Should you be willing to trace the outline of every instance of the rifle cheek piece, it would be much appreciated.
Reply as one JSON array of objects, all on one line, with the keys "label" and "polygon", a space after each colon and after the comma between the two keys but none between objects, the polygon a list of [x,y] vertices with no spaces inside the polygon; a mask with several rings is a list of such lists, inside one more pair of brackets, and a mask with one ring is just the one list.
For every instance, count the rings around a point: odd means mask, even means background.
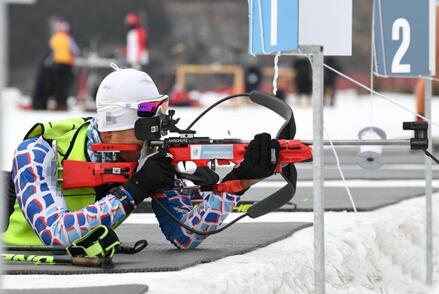
[{"label": "rifle cheek piece", "polygon": [[160,127],[160,118],[159,116],[156,116],[152,117],[147,117],[139,118],[135,123],[135,135],[137,139],[142,140],[150,141],[151,140],[159,140],[161,136]]},{"label": "rifle cheek piece", "polygon": [[176,126],[180,119],[174,119],[175,110],[169,110],[167,114],[161,114],[157,116],[151,117],[142,117],[137,120],[135,124],[135,135],[137,139],[146,141],[159,140],[162,136],[166,136],[169,132],[173,133],[177,133],[181,135],[191,135],[195,134],[195,131],[189,130],[182,130],[177,127]]}]

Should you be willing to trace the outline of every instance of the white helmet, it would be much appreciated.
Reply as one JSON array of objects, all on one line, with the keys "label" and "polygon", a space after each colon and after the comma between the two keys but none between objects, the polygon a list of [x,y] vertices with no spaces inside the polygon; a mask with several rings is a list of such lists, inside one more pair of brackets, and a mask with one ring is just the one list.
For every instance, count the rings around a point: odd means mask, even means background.
[{"label": "white helmet", "polygon": [[149,75],[144,72],[132,69],[120,69],[116,66],[112,65],[115,71],[106,76],[100,85],[97,92],[96,101],[98,129],[100,132],[125,130],[134,128],[135,123],[138,118],[137,105],[142,102],[157,101],[168,96],[160,96],[157,88],[154,82]]}]

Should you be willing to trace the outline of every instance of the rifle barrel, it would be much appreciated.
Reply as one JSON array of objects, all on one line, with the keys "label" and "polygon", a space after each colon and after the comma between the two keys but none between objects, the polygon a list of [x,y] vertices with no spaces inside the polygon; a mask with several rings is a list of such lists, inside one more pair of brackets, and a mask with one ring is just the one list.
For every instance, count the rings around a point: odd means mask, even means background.
[{"label": "rifle barrel", "polygon": [[[369,140],[352,139],[348,140],[332,140],[333,145],[340,146],[359,146],[374,145],[378,145],[385,146],[383,145],[404,146],[410,146],[410,139],[383,139]],[[163,146],[164,142],[159,140],[150,141],[150,146]],[[313,140],[300,140],[303,144],[311,146],[313,145]],[[329,140],[324,140],[323,143],[325,146],[331,145]],[[250,142],[242,140],[242,143],[248,144]]]},{"label": "rifle barrel", "polygon": [[[404,146],[410,146],[410,140],[408,139],[383,139],[367,140],[363,140],[357,139],[355,140],[332,140],[332,144],[334,145],[341,146],[357,146],[374,145],[378,145],[385,146],[383,145]],[[302,140],[301,142],[306,145],[313,145],[313,141],[311,140]],[[328,140],[324,140],[323,143],[325,145],[331,145],[330,141]]]}]

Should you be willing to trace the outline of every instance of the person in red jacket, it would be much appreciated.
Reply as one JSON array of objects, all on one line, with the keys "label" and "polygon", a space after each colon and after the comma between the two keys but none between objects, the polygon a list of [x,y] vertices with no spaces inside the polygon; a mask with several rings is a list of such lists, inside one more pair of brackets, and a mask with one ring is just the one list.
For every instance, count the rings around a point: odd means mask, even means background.
[{"label": "person in red jacket", "polygon": [[133,13],[128,13],[125,19],[125,23],[128,25],[129,29],[126,40],[127,48],[126,46],[127,51],[126,54],[127,62],[132,68],[139,69],[145,66],[149,63],[149,53],[147,47],[147,31],[140,23],[140,19],[138,15]]}]

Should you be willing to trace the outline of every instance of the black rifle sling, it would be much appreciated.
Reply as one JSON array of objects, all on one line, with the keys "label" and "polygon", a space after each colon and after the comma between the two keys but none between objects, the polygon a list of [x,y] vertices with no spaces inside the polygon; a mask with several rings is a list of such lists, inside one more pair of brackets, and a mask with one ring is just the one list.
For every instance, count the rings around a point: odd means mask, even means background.
[{"label": "black rifle sling", "polygon": [[[259,92],[253,91],[248,94],[238,94],[221,99],[209,107],[202,113],[188,126],[187,131],[209,111],[223,102],[239,97],[249,97],[251,101],[259,105],[266,107],[285,119],[284,123],[280,128],[276,136],[277,139],[294,139],[296,131],[295,121],[293,112],[290,106],[278,98]],[[286,180],[286,185],[274,193],[255,204],[248,209],[247,213],[250,217],[255,218],[270,212],[284,205],[290,201],[294,195],[296,190],[297,174],[294,164],[289,164],[283,167],[281,175]]]},{"label": "black rifle sling", "polygon": [[[291,163],[283,167],[281,174],[287,184],[269,196],[258,202],[248,209],[247,213],[250,217],[255,218],[263,215],[281,207],[290,201],[293,197],[296,191],[297,173],[295,166]],[[273,111],[286,120],[279,130],[276,136],[276,139],[294,139],[296,128],[294,116],[293,112],[290,106],[278,98],[258,92],[250,92],[250,100]]]}]

